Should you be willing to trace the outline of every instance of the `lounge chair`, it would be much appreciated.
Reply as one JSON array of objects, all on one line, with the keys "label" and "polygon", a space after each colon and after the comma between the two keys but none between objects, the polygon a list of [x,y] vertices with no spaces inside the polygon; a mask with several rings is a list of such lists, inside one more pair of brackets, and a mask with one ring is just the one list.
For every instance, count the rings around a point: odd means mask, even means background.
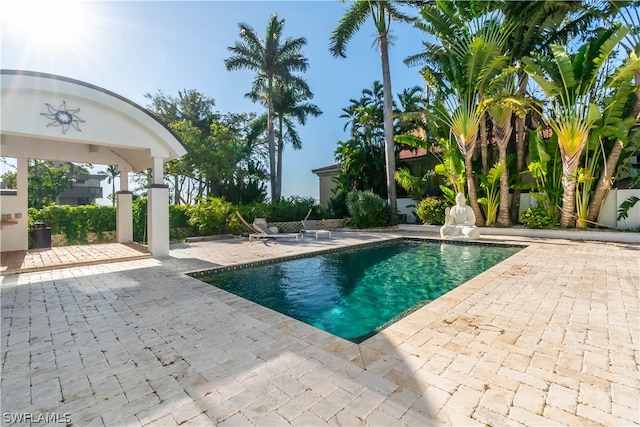
[{"label": "lounge chair", "polygon": [[252,224],[251,224],[256,232],[249,235],[249,241],[270,238],[278,239],[283,238],[293,238],[297,241],[298,240],[303,240],[304,236],[302,233],[280,233],[269,228],[267,225],[266,219],[262,218],[256,218]]},{"label": "lounge chair", "polygon": [[315,234],[315,238],[318,239],[320,235],[327,235],[329,239],[330,237],[331,239],[331,231],[328,230],[318,229],[317,224],[315,220],[302,220],[301,223],[302,221],[303,228],[306,233]]}]

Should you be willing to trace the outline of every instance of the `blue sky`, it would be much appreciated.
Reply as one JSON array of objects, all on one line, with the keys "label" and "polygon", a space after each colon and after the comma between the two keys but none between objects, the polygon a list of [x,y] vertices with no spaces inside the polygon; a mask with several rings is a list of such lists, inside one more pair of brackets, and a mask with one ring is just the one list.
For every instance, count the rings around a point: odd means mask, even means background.
[{"label": "blue sky", "polygon": [[[269,18],[273,13],[285,19],[284,36],[289,37],[304,37],[308,40],[304,52],[311,66],[305,76],[315,97],[313,101],[324,113],[318,118],[310,117],[305,127],[298,126],[303,145],[302,150],[285,149],[283,169],[283,196],[310,196],[318,199],[318,179],[310,170],[333,164],[336,143],[348,137],[343,130],[345,121],[338,117],[351,98],[358,98],[362,89],[371,87],[374,80],[382,80],[379,52],[374,43],[375,30],[371,21],[366,22],[349,44],[346,59],[332,57],[329,51],[329,37],[348,5],[337,1],[127,1],[94,2],[2,0],[1,43],[1,67],[51,73],[84,81],[115,92],[143,106],[149,104],[143,94],[161,91],[168,95],[177,96],[179,90],[196,89],[216,101],[215,109],[223,113],[263,112],[262,108],[243,97],[249,90],[253,76],[250,71],[227,71],[223,62],[231,53],[226,49],[239,39],[239,22],[245,22],[263,35]],[[405,66],[402,59],[421,50],[422,33],[406,24],[393,23],[390,56],[393,94],[397,94],[405,88],[423,85],[417,69]],[[105,170],[104,166],[96,165],[96,170]]]}]

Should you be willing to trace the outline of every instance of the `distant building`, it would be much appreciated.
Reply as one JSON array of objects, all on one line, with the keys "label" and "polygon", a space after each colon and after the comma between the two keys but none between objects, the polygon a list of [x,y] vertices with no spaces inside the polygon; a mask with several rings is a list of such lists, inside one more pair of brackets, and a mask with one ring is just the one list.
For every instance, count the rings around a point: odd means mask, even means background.
[{"label": "distant building", "polygon": [[[397,162],[397,168],[402,167],[406,167],[410,169],[414,175],[422,175],[428,170],[432,170],[435,164],[435,160],[428,150],[421,148],[415,149],[404,149],[399,152]],[[328,208],[328,202],[334,195],[334,191],[337,186],[335,179],[338,175],[340,171],[340,164],[335,164],[311,170],[319,179],[319,202],[324,208]],[[397,192],[398,196],[397,201],[399,214],[406,215],[407,222],[415,222],[416,218],[414,212],[416,205],[415,201],[407,197],[406,192],[403,188],[397,186]],[[429,194],[437,192],[438,184],[437,177],[434,176],[429,186],[428,191]]]},{"label": "distant building", "polygon": [[335,180],[340,171],[340,167],[339,163],[334,165],[328,166],[312,170],[312,173],[316,174],[319,178],[319,202],[324,208],[328,208],[328,201],[334,196],[333,191],[337,186]]},{"label": "distant building", "polygon": [[[405,149],[399,152],[396,168],[407,167],[415,174],[424,174],[427,170],[431,170],[436,164],[432,156],[428,156],[429,152],[425,148]],[[313,169],[312,173],[316,174],[319,178],[319,201],[326,209],[328,206],[328,201],[334,196],[333,191],[337,186],[335,180],[340,171],[340,164],[335,164],[329,166]],[[406,196],[406,191],[399,187],[397,189],[399,198]],[[429,188],[438,188],[437,178],[434,177],[434,181]]]},{"label": "distant building", "polygon": [[55,204],[62,205],[78,206],[81,205],[90,205],[95,203],[96,199],[102,198],[103,193],[102,192],[101,181],[107,177],[103,175],[93,174],[84,174],[80,173],[77,177],[65,191],[59,195]]}]

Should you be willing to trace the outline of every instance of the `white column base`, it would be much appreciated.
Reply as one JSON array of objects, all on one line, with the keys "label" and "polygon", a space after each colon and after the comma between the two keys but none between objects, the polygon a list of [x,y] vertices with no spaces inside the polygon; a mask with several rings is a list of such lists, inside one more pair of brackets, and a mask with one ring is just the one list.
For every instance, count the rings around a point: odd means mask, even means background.
[{"label": "white column base", "polygon": [[118,243],[124,243],[133,241],[133,226],[132,203],[132,193],[127,191],[120,191],[116,193],[116,238]]},{"label": "white column base", "polygon": [[169,233],[169,207],[168,186],[160,184],[152,184],[148,189],[148,227],[147,231],[148,237],[148,248],[153,257],[161,257],[169,255],[169,246],[170,242]]}]

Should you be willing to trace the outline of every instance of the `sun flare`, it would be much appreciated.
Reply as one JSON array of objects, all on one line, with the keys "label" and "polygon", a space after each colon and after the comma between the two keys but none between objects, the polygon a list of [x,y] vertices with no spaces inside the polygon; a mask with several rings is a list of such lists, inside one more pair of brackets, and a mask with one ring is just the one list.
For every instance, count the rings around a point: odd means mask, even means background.
[{"label": "sun flare", "polygon": [[46,1],[12,0],[3,0],[1,6],[3,31],[8,35],[20,37],[23,41],[27,49],[44,48],[55,50],[70,48],[80,43],[90,34],[92,17],[91,2],[79,0],[50,0]]}]

